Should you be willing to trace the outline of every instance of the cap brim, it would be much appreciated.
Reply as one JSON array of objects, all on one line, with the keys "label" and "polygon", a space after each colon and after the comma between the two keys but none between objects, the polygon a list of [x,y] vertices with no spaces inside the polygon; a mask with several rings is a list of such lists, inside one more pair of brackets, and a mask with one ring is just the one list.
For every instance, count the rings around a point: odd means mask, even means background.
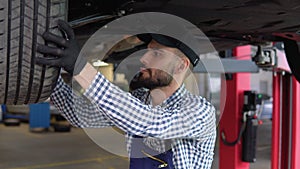
[{"label": "cap brim", "polygon": [[138,38],[145,43],[147,43],[147,44],[151,42],[151,40],[154,40],[160,44],[164,45],[165,46],[179,49],[182,52],[188,57],[191,63],[194,67],[196,66],[199,60],[199,58],[197,54],[191,49],[186,45],[180,41],[174,38],[164,35],[160,34],[146,33],[145,34],[141,34],[137,35]]}]

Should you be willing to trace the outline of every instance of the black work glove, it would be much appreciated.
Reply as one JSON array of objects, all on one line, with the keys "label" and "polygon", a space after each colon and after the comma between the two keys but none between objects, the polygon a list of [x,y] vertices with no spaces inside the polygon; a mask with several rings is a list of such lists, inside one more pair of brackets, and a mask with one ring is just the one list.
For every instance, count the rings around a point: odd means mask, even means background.
[{"label": "black work glove", "polygon": [[[80,72],[86,64],[87,63],[86,59],[82,57],[78,57],[81,49],[75,37],[74,31],[68,23],[62,20],[58,20],[57,22],[59,30],[63,33],[64,37],[61,37],[50,32],[45,32],[43,35],[44,40],[47,42],[54,44],[56,47],[45,45],[40,45],[37,47],[37,51],[43,54],[46,54],[46,57],[40,57],[34,58],[37,60],[35,60],[37,64],[47,65],[57,67],[61,67],[66,71],[72,75],[76,75],[80,73]],[[75,68],[75,64],[76,62],[76,66]]]}]

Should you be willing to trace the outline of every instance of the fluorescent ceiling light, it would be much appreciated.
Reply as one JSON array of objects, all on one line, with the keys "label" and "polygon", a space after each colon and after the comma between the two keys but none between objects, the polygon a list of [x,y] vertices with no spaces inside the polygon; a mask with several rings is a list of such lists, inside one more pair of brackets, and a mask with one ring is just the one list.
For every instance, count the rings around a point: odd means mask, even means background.
[{"label": "fluorescent ceiling light", "polygon": [[100,60],[98,60],[92,63],[93,65],[93,66],[97,67],[108,66],[109,64],[104,62]]}]

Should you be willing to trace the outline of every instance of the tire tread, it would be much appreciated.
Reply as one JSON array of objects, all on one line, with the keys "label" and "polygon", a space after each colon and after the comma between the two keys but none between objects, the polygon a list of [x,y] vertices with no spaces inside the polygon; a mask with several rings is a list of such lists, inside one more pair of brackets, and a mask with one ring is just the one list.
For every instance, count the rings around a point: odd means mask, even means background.
[{"label": "tire tread", "polygon": [[[49,97],[55,85],[60,72],[57,68],[51,67],[45,67],[34,64],[35,57],[45,57],[36,51],[37,44],[45,44],[45,43],[41,36],[45,30],[53,31],[52,25],[55,25],[55,20],[60,19],[66,19],[67,4],[65,0],[0,0],[0,24],[5,26],[0,26],[0,52],[1,56],[0,61],[0,79],[4,79],[0,81],[0,104],[27,104],[31,103],[42,102]],[[51,8],[58,5],[65,10],[60,10],[59,14],[54,16],[51,12]]]}]

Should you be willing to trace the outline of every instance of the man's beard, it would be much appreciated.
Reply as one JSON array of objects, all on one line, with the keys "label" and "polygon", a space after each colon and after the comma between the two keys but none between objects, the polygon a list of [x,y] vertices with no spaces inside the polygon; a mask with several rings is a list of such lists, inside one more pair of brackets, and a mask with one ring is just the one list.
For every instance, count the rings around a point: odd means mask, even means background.
[{"label": "man's beard", "polygon": [[[134,76],[130,83],[130,90],[134,90],[140,88],[146,88],[150,90],[161,87],[164,87],[169,85],[173,79],[173,76],[164,71],[156,69],[147,69],[149,76],[147,77],[143,77],[143,73],[141,72],[140,72]],[[156,74],[154,78],[152,75],[152,74],[151,70],[154,71],[156,71]]]}]

